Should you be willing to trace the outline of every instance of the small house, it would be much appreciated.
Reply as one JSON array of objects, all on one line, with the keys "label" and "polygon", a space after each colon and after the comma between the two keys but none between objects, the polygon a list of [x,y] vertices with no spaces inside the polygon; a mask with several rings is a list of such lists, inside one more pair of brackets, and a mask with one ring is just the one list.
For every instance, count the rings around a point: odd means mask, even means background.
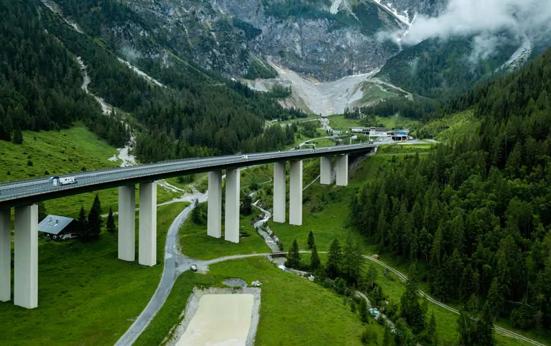
[{"label": "small house", "polygon": [[369,130],[368,134],[370,138],[377,139],[383,139],[389,137],[389,134],[387,129],[378,127],[371,127],[373,128],[369,128]]},{"label": "small house", "polygon": [[409,140],[409,130],[405,129],[401,129],[399,130],[395,130],[390,133],[389,133],[394,141],[405,141]]},{"label": "small house", "polygon": [[38,231],[42,233],[47,237],[53,240],[62,240],[75,238],[77,236],[76,231],[76,223],[74,219],[68,217],[53,215],[49,215],[41,221],[38,226]]}]

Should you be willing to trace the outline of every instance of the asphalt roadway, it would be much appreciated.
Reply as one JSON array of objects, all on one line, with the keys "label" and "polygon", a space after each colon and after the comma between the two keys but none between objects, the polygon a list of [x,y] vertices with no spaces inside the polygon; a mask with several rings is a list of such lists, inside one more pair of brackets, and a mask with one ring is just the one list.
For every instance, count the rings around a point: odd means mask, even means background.
[{"label": "asphalt roadway", "polygon": [[129,167],[63,175],[59,177],[74,177],[78,183],[68,185],[54,186],[48,177],[0,184],[0,208],[25,205],[55,198],[114,187],[152,181],[194,173],[251,166],[286,160],[298,160],[331,155],[365,153],[375,150],[376,145],[370,144],[355,144],[316,149],[308,149],[239,155],[235,155],[181,160]]}]

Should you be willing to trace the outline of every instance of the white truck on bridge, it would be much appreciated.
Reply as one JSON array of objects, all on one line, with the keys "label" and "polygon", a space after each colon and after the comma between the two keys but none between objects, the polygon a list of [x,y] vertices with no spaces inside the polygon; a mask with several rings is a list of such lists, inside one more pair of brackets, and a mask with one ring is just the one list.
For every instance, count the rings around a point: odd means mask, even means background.
[{"label": "white truck on bridge", "polygon": [[74,177],[63,177],[53,176],[55,177],[51,177],[50,180],[53,186],[59,186],[70,185],[78,183],[77,179]]}]

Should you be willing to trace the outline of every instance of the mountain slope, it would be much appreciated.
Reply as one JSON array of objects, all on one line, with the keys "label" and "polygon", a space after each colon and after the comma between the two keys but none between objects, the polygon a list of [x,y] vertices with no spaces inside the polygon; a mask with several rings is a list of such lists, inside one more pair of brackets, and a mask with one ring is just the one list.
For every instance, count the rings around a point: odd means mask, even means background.
[{"label": "mountain slope", "polygon": [[474,48],[476,39],[472,37],[464,38],[451,38],[446,40],[430,39],[411,47],[407,47],[395,56],[389,59],[377,76],[405,89],[423,96],[436,98],[453,95],[457,95],[468,90],[476,83],[482,79],[490,78],[495,74],[501,72],[501,68],[511,57],[522,43],[504,34],[502,39],[504,43],[489,56],[477,56]]},{"label": "mountain slope", "polygon": [[[81,90],[81,76],[79,66],[56,38],[44,31],[43,23],[37,13],[35,2],[1,0],[0,9],[4,15],[0,28],[0,43],[3,48],[0,51],[0,58],[3,63],[0,66],[0,140],[10,140],[19,141],[21,129],[42,130],[64,128],[70,126],[75,120],[83,120],[89,125],[104,125],[106,121],[102,118],[98,105]],[[115,146],[125,136],[124,131],[118,131],[111,136],[100,130]]]},{"label": "mountain slope", "polygon": [[419,261],[426,269],[423,276],[436,296],[452,301],[468,301],[472,295],[481,307],[484,303],[492,318],[505,318],[516,328],[538,331],[546,337],[551,327],[551,135],[551,49],[517,72],[482,86],[465,97],[459,108],[473,109],[481,124],[476,132],[468,132],[455,143],[441,146],[426,158],[411,157],[391,169],[381,171],[376,180],[362,190],[354,204],[355,225],[387,251],[412,261]]},{"label": "mountain slope", "polygon": [[[80,6],[95,14],[95,20],[76,24],[73,19],[65,17],[55,11],[56,2],[48,1],[46,6],[35,0],[2,1],[7,16],[2,27],[2,38],[7,48],[3,52],[6,61],[13,64],[1,66],[4,100],[0,112],[2,139],[10,139],[23,129],[37,130],[71,126],[74,121],[80,119],[119,146],[126,142],[128,135],[118,120],[103,116],[98,103],[84,92],[80,63],[86,65],[90,81],[85,83],[88,89],[125,113],[127,119],[138,132],[137,153],[141,161],[149,161],[245,150],[264,150],[285,145],[292,134],[278,127],[264,133],[264,119],[302,116],[299,112],[284,110],[278,104],[275,95],[256,93],[237,83],[226,80],[216,74],[207,72],[161,45],[164,36],[155,37],[146,35],[140,43],[150,51],[164,52],[162,57],[157,56],[137,61],[148,74],[122,60],[112,49],[107,28],[128,27],[139,24],[144,31],[150,24],[139,19],[125,6],[118,2],[100,1],[91,3],[71,2],[74,6]],[[112,133],[115,128],[120,128],[120,134]],[[122,30],[120,36],[131,32]]]},{"label": "mountain slope", "polygon": [[[115,54],[150,74],[158,77],[164,74],[167,79],[177,80],[203,79],[205,70],[211,77],[221,74],[227,77],[254,79],[277,79],[268,81],[265,85],[291,84],[293,97],[280,104],[300,106],[304,111],[327,114],[343,112],[345,108],[359,107],[367,103],[376,103],[381,94],[378,81],[370,87],[361,87],[364,79],[346,91],[344,107],[342,95],[326,95],[331,106],[316,105],[309,101],[309,90],[325,96],[325,92],[302,88],[302,83],[318,85],[352,75],[370,74],[381,69],[377,77],[408,92],[434,98],[459,94],[467,90],[480,80],[522,65],[530,55],[526,40],[503,33],[499,37],[500,46],[491,54],[479,52],[481,43],[476,36],[451,38],[445,40],[431,39],[412,46],[402,46],[389,40],[381,40],[381,33],[406,34],[417,15],[435,16],[444,10],[448,1],[440,0],[413,1],[407,0],[339,0],[303,0],[290,2],[283,0],[173,0],[99,1],[57,0],[66,17],[92,36],[102,39]],[[297,73],[304,82],[297,84],[280,72]],[[174,74],[174,69],[187,71],[182,75]]]},{"label": "mountain slope", "polygon": [[[166,58],[166,51],[170,50],[207,70],[220,72],[228,76],[253,78],[275,76],[274,71],[265,63],[267,56],[298,72],[315,76],[322,80],[334,79],[354,73],[367,72],[383,64],[388,57],[397,52],[397,47],[390,43],[381,43],[375,37],[375,33],[382,29],[395,30],[400,28],[400,23],[377,5],[369,1],[344,2],[335,13],[331,13],[332,2],[325,0],[287,2],[282,0],[273,1],[255,0],[212,0],[208,1],[186,0],[163,0],[154,2],[145,0],[114,2],[92,2],[84,3],[74,0],[57,1],[64,13],[88,32],[104,37],[117,53],[132,62],[145,58]],[[110,6],[109,12],[124,9],[124,13],[107,21],[103,7]]]}]

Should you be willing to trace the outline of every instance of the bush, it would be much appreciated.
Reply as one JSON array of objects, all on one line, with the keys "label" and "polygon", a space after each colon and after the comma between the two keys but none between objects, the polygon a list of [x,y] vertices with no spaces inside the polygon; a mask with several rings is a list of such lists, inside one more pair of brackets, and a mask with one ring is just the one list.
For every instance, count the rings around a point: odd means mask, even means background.
[{"label": "bush", "polygon": [[532,308],[524,304],[519,307],[513,310],[511,314],[511,320],[513,327],[525,330],[533,328],[535,325],[535,321],[534,317],[535,313]]},{"label": "bush", "polygon": [[378,344],[377,339],[377,335],[368,327],[366,327],[366,328],[362,334],[361,339],[362,344],[365,345],[376,345]]},{"label": "bush", "polygon": [[206,225],[207,221],[207,203],[199,204],[197,200],[193,203],[195,203],[195,207],[192,212],[192,222],[197,225]]}]

